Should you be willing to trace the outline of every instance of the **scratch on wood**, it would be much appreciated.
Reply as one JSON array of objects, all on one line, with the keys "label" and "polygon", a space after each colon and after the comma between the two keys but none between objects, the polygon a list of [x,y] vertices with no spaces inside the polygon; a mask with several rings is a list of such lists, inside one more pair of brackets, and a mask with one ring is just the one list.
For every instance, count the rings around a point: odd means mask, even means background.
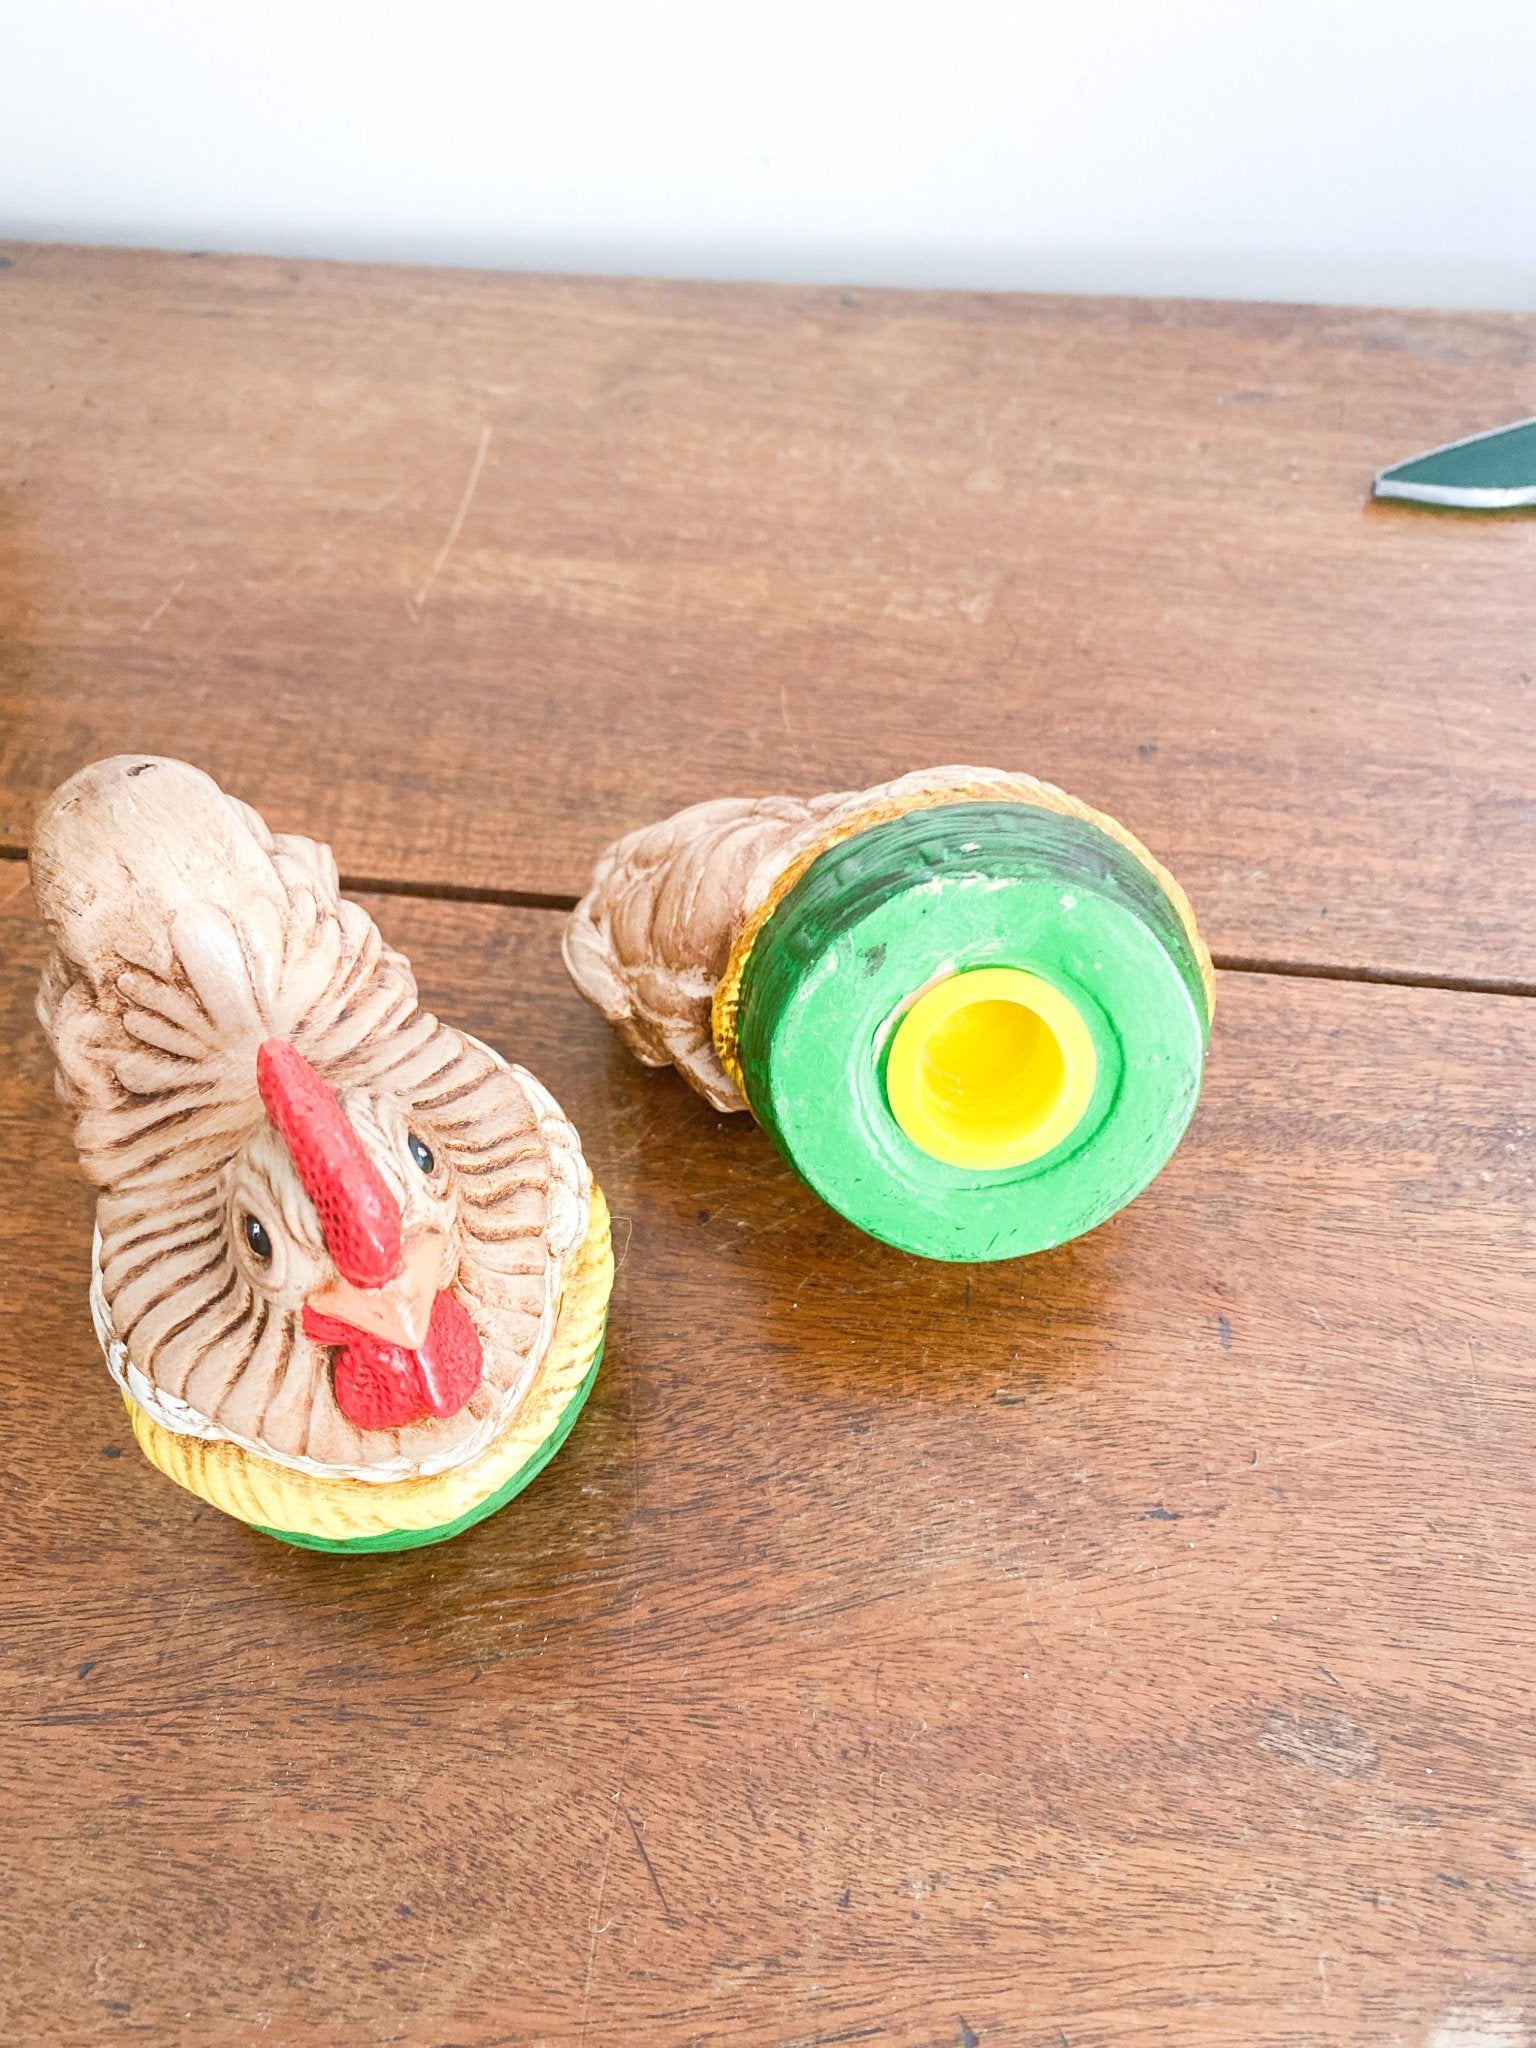
[{"label": "scratch on wood", "polygon": [[641,1831],[627,1806],[621,1808],[635,1841],[636,1846],[663,1908],[664,1914],[669,1924],[674,1926],[678,1924],[673,1914],[653,1863],[646,1849]]},{"label": "scratch on wood", "polygon": [[758,1833],[764,1832],[764,1826],[753,1796],[749,1775],[745,1784],[745,1799],[751,1818]]},{"label": "scratch on wood", "polygon": [[627,1232],[622,1247],[618,1252],[614,1260],[614,1277],[622,1270],[630,1248],[634,1232],[634,1218],[621,1216],[613,1219],[616,1223],[627,1224]]},{"label": "scratch on wood", "polygon": [[263,600],[282,590],[306,569],[323,560],[367,520],[386,510],[402,495],[404,487],[399,486],[352,516],[316,545],[307,547],[294,556],[283,569],[260,585],[246,603],[236,606],[197,649],[193,650],[190,659],[199,661],[208,655],[230,629],[244,621]]},{"label": "scratch on wood", "polygon": [[[602,1915],[619,1813],[626,1810],[623,1805],[628,1752],[632,1736],[636,1629],[640,1591],[637,1585],[631,1600],[627,1635],[626,1686],[622,1736],[612,1814],[608,1828],[596,1899],[594,1904],[578,2038],[579,2044],[586,2041],[598,1940],[606,1928]],[[631,1484],[633,1505],[637,1516],[640,1504],[639,1449],[633,1373],[628,1382],[631,1459]]]},{"label": "scratch on wood", "polygon": [[409,607],[413,616],[420,615],[433,584],[448,559],[461,531],[478,484],[492,435],[491,423],[486,423],[481,430],[478,444],[461,498],[447,534],[427,575]]},{"label": "scratch on wood", "polygon": [[136,629],[134,637],[140,637],[152,628],[184,588],[189,579],[189,575],[183,575],[169,592]]},{"label": "scratch on wood", "polygon": [[1354,1778],[1368,1775],[1379,1766],[1379,1751],[1365,1730],[1348,1717],[1319,1703],[1310,1704],[1310,1711],[1294,1714],[1278,1707],[1269,1712],[1259,1736],[1259,1746],[1274,1755],[1334,1778]]},{"label": "scratch on wood", "polygon": [[598,1940],[606,1928],[602,1915],[618,1817],[622,1807],[628,1747],[630,1742],[630,1710],[633,1692],[633,1637],[635,1608],[638,1602],[638,1589],[631,1604],[629,1675],[617,1785],[613,1796],[614,1810],[609,1824],[592,1918],[578,2041],[584,2042],[587,2034],[591,1994],[595,1970]]}]

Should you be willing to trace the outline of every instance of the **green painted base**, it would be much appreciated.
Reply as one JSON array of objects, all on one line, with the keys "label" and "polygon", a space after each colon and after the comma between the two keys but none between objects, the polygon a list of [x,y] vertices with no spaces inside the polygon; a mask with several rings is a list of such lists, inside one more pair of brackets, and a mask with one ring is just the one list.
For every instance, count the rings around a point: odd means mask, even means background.
[{"label": "green painted base", "polygon": [[[739,1053],[748,1104],[796,1170],[832,1206],[866,1233],[920,1256],[973,1263],[1022,1256],[1074,1239],[1125,1206],[1167,1162],[1189,1122],[1199,1093],[1210,1020],[1200,965],[1183,922],[1153,873],[1093,822],[1017,803],[967,802],[906,814],[833,847],[812,865],[763,926],[742,976]],[[1087,1026],[1092,1093],[1069,1133],[1044,1155],[993,1170],[952,1164],[917,1145],[893,1115],[884,1078],[893,1038],[914,1001],[946,978],[982,968],[1020,969],[1057,989]]]},{"label": "green painted base", "polygon": [[338,1540],[264,1527],[257,1532],[299,1548],[335,1553],[356,1554],[403,1551],[444,1542],[460,1534],[498,1511],[530,1484],[556,1454],[568,1436],[595,1381],[605,1347],[600,1342],[590,1368],[548,1436],[505,1484],[453,1521],[430,1528],[392,1531],[370,1537]]}]

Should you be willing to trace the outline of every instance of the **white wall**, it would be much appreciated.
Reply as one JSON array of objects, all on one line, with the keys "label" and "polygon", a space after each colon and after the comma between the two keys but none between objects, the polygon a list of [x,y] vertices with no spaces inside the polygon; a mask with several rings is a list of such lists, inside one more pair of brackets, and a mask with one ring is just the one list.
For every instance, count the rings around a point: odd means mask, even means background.
[{"label": "white wall", "polygon": [[496,265],[714,276],[1536,306],[1536,4],[1531,0],[712,0],[375,0],[10,0],[0,67],[0,233],[18,236]]}]

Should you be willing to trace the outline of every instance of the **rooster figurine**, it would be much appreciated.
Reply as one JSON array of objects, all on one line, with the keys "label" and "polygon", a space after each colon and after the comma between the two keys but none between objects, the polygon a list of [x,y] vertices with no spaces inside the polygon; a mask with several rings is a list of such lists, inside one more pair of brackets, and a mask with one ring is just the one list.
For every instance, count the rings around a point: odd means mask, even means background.
[{"label": "rooster figurine", "polygon": [[921,770],[859,792],[707,800],[613,843],[566,927],[565,962],[578,987],[647,1065],[672,1064],[717,1110],[750,1110],[811,1189],[869,1235],[921,1257],[976,1262],[1024,1256],[1067,1242],[1108,1219],[1144,1189],[1178,1146],[1199,1095],[1216,991],[1212,964],[1185,892],[1143,844],[1115,820],[1035,777],[994,768],[957,765]]},{"label": "rooster figurine", "polygon": [[597,1373],[612,1275],[607,1214],[570,1123],[536,1079],[420,1008],[412,972],[358,905],[342,898],[328,847],[279,834],[200,771],[175,760],[125,755],[86,767],[54,793],[39,819],[30,860],[35,891],[55,944],[38,999],[85,1174],[99,1188],[92,1302],[98,1335],[146,1456],[169,1477],[231,1515],[298,1546],[335,1551],[389,1551],[440,1541],[483,1519],[524,1487],[563,1442]]}]

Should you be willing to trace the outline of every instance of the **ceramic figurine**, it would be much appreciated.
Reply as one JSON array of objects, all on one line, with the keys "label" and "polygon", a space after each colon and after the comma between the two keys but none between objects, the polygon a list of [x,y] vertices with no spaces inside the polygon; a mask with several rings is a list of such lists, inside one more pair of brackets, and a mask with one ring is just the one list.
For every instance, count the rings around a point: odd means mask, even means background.
[{"label": "ceramic figurine", "polygon": [[222,1510],[294,1545],[334,1551],[400,1550],[453,1536],[511,1499],[559,1448],[596,1376],[612,1274],[607,1215],[571,1124],[534,1077],[420,1008],[411,971],[359,906],[342,898],[330,849],[306,838],[278,835],[199,770],[174,760],[122,756],[87,767],[53,794],[38,822],[30,860],[34,889],[55,943],[38,1000],[85,1173],[98,1189],[92,1302],[98,1334],[143,1451],[162,1472]]},{"label": "ceramic figurine", "polygon": [[918,1255],[969,1262],[1025,1255],[1079,1236],[1130,1202],[1166,1163],[1194,1114],[1215,996],[1211,962],[1182,889],[1141,844],[1113,820],[1031,777],[956,766],[921,772],[857,794],[713,800],[623,838],[607,850],[567,928],[564,957],[577,985],[646,1064],[672,1064],[719,1110],[750,1109],[812,1189],[864,1231]]}]

